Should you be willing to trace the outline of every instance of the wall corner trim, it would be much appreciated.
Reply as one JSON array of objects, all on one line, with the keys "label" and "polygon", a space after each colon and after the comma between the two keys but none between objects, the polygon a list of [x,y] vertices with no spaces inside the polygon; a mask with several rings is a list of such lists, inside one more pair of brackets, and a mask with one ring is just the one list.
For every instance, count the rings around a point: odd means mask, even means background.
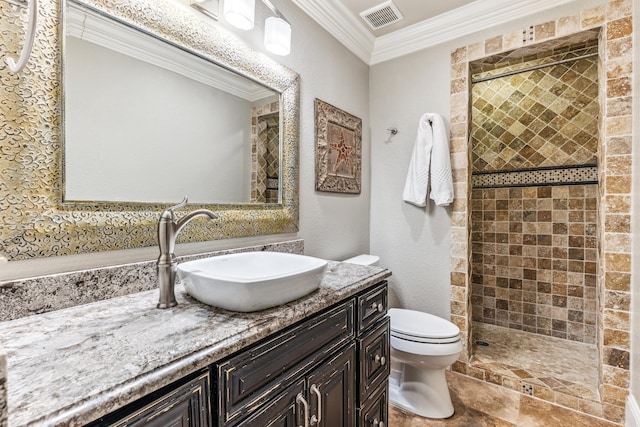
[{"label": "wall corner trim", "polygon": [[625,427],[640,427],[640,408],[633,394],[630,394],[627,398],[626,404],[625,419]]}]

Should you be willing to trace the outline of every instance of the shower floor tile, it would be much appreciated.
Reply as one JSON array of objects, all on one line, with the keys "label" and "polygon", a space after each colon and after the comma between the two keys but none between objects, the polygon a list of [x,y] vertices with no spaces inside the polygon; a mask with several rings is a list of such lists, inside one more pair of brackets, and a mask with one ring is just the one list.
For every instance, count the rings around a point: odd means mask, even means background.
[{"label": "shower floor tile", "polygon": [[596,345],[588,344],[535,334],[483,323],[473,323],[474,341],[483,341],[489,343],[489,347],[474,344],[471,364],[501,375],[514,378],[533,385],[537,384],[556,391],[595,401],[599,401],[598,384],[598,355]]}]

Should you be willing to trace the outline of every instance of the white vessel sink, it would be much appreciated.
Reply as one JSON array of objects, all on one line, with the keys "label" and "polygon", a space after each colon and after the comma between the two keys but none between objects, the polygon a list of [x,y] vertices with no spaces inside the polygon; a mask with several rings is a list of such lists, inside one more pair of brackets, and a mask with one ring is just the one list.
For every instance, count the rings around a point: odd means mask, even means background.
[{"label": "white vessel sink", "polygon": [[326,260],[303,255],[263,251],[261,252],[247,252],[223,255],[178,264],[177,272],[187,291],[192,297],[206,304],[234,311],[247,312],[256,311],[284,304],[311,293],[319,287],[327,265]]}]

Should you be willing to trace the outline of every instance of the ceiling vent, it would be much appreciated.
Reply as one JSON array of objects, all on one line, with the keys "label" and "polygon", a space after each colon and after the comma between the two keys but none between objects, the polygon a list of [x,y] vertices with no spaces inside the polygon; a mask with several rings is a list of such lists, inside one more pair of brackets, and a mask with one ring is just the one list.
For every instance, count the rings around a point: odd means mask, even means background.
[{"label": "ceiling vent", "polygon": [[391,1],[387,1],[360,13],[360,16],[370,25],[372,29],[376,30],[399,21],[403,19],[403,16],[395,4]]}]

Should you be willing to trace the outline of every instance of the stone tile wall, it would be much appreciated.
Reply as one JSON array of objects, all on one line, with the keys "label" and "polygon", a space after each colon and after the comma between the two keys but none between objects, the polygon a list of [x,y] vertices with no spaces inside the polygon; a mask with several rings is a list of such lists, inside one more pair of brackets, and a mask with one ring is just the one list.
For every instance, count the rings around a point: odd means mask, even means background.
[{"label": "stone tile wall", "polygon": [[[503,67],[495,68],[489,72],[475,73],[472,88],[472,172],[589,164],[595,164],[597,159],[599,106],[598,99],[598,65],[596,57],[576,58],[597,52],[598,31],[591,31],[592,40],[584,48],[585,42],[569,50],[562,48],[560,53],[550,50],[545,57],[520,62],[513,67],[508,60]],[[567,59],[575,60],[543,68],[520,72],[491,80],[478,80],[485,78]],[[567,44],[573,40],[567,36]]]},{"label": "stone tile wall", "polygon": [[[631,240],[630,220],[631,210],[632,137],[633,14],[632,0],[610,0],[602,5],[548,22],[535,24],[532,38],[524,37],[521,30],[459,48],[451,53],[451,140],[455,198],[452,208],[451,249],[451,318],[460,328],[465,340],[465,348],[452,369],[488,381],[493,374],[489,371],[472,367],[468,364],[471,347],[471,211],[470,207],[471,183],[469,141],[470,117],[470,86],[469,63],[531,45],[555,40],[561,37],[596,28],[602,28],[599,51],[599,89],[601,116],[599,120],[600,137],[599,146],[600,186],[598,268],[599,315],[597,336],[600,358],[600,403],[578,398],[569,402],[563,399],[552,390],[541,387],[534,390],[535,397],[621,424],[623,420],[625,400],[629,392],[630,328]],[[501,384],[520,391],[521,384]]]},{"label": "stone tile wall", "polygon": [[279,127],[279,102],[270,103],[252,108],[251,139],[251,202],[266,203],[278,203],[279,147],[280,134]]},{"label": "stone tile wall", "polygon": [[472,306],[473,320],[505,327],[592,344],[596,343],[597,291],[597,185],[566,185],[517,188],[473,189],[472,194]]}]

